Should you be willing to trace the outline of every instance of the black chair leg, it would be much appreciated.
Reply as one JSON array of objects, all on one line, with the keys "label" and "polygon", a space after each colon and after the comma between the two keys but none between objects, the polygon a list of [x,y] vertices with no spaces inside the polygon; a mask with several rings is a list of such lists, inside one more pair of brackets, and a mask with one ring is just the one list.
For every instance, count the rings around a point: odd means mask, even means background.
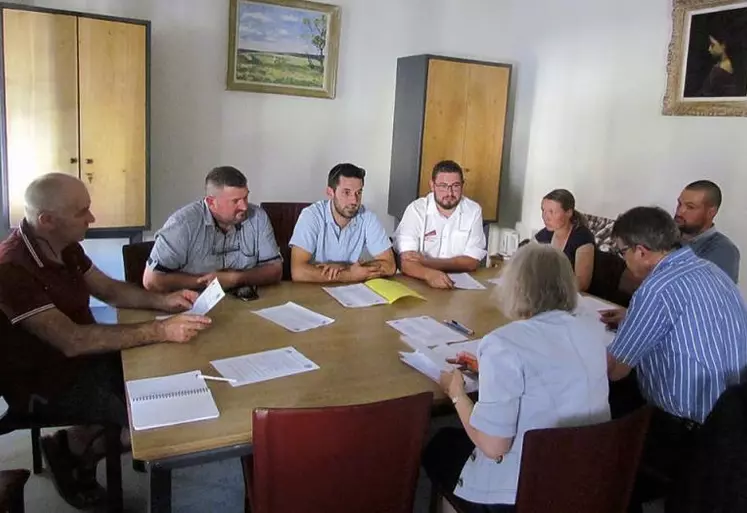
[{"label": "black chair leg", "polygon": [[40,442],[41,434],[41,428],[37,426],[33,426],[30,428],[31,432],[32,456],[33,460],[33,474],[39,474],[43,472],[43,468],[41,448]]},{"label": "black chair leg", "polygon": [[22,489],[14,493],[14,494],[10,501],[9,506],[8,513],[25,513],[24,494]]},{"label": "black chair leg", "polygon": [[429,509],[429,513],[439,513],[440,511],[439,503],[441,499],[441,496],[438,492],[436,486],[431,485],[431,491]]},{"label": "black chair leg", "polygon": [[122,450],[121,437],[122,428],[120,426],[110,425],[105,428],[106,460],[107,497],[108,507],[108,513],[122,513],[123,509],[121,454]]}]

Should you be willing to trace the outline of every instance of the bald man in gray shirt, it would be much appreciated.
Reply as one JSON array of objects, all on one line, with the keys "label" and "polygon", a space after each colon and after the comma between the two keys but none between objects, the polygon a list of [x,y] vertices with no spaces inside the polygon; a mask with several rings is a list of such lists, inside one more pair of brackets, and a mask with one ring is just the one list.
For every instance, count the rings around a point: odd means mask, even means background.
[{"label": "bald man in gray shirt", "polygon": [[720,188],[713,182],[706,180],[698,180],[687,185],[678,198],[675,220],[680,230],[683,243],[690,246],[694,253],[701,258],[712,262],[726,273],[737,284],[739,275],[740,255],[739,248],[725,235],[717,231],[713,221],[721,205],[722,197]]}]

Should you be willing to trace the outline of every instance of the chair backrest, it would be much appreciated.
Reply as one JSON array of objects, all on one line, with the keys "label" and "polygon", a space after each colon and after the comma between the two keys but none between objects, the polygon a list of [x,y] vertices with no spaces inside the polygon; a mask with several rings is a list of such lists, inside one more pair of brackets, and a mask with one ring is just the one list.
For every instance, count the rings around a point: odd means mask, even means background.
[{"label": "chair backrest", "polygon": [[626,513],[637,470],[639,459],[652,411],[651,407],[647,406],[623,418],[591,426],[532,430],[525,433],[516,504],[516,513]]},{"label": "chair backrest", "polygon": [[264,202],[260,206],[266,211],[271,222],[276,240],[283,258],[283,280],[291,280],[290,265],[290,251],[289,244],[295,225],[302,210],[311,204],[309,203]]},{"label": "chair backrest", "polygon": [[629,299],[620,289],[620,281],[623,273],[626,267],[624,260],[615,254],[595,248],[594,263],[593,272],[588,292],[603,299],[627,306]]},{"label": "chair backrest", "polygon": [[433,399],[432,392],[363,405],[306,409],[256,409],[253,414],[253,461],[251,492],[252,513],[379,513],[412,513],[413,504],[423,442],[428,426]]},{"label": "chair backrest", "polygon": [[125,278],[126,281],[142,287],[143,276],[148,258],[154,245],[154,241],[148,241],[123,245],[122,250]]}]

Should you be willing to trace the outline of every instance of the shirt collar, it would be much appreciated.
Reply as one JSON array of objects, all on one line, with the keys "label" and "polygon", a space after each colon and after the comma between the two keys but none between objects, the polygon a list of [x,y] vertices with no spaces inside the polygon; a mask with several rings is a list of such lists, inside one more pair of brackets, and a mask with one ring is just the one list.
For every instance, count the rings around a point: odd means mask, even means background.
[{"label": "shirt collar", "polygon": [[[332,200],[328,199],[325,206],[324,211],[325,219],[326,223],[338,228],[342,230],[336,222],[332,213],[333,204]],[[361,205],[357,213],[350,221],[346,226],[355,226],[358,222],[361,215],[365,210],[365,206]]]},{"label": "shirt collar", "polygon": [[[221,229],[216,222],[214,217],[210,211],[210,210],[205,199],[204,198],[202,202],[203,208],[203,221],[205,226],[211,226],[217,229]],[[243,227],[243,223],[239,223],[234,225],[234,229],[238,231]],[[247,215],[247,217],[244,222],[245,222],[249,219],[250,215]],[[249,205],[249,209],[252,209],[251,205]],[[247,213],[250,214],[250,212]]]},{"label": "shirt collar", "polygon": [[689,245],[690,244],[707,239],[712,236],[716,233],[716,228],[713,224],[709,229],[697,235],[688,241]]},{"label": "shirt collar", "polygon": [[695,257],[695,255],[691,248],[685,246],[678,249],[674,250],[669,253],[657,263],[653,269],[650,274],[652,275],[660,269],[666,268],[669,264],[681,259],[685,259]]},{"label": "shirt collar", "polygon": [[43,268],[44,264],[40,255],[41,252],[38,249],[38,244],[30,226],[24,217],[19,227],[19,231],[23,241],[27,249],[38,266],[38,267]]},{"label": "shirt collar", "polygon": [[427,207],[426,208],[426,215],[431,215],[440,216],[446,219],[450,219],[457,215],[462,214],[462,207],[464,203],[464,195],[460,200],[451,216],[447,217],[443,216],[438,209],[433,191],[427,195],[426,200]]}]

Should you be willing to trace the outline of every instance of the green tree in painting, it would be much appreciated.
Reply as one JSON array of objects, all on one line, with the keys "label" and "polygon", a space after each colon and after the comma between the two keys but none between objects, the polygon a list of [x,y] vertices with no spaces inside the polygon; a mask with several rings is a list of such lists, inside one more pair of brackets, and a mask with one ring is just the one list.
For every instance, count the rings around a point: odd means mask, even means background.
[{"label": "green tree in painting", "polygon": [[[307,18],[303,18],[303,23],[309,30],[309,37],[310,43],[318,50],[318,55],[313,57],[319,61],[319,71],[323,74],[324,58],[324,52],[327,40],[327,26],[325,16],[320,16],[313,19]],[[308,55],[309,67],[315,68],[311,55]]]}]

